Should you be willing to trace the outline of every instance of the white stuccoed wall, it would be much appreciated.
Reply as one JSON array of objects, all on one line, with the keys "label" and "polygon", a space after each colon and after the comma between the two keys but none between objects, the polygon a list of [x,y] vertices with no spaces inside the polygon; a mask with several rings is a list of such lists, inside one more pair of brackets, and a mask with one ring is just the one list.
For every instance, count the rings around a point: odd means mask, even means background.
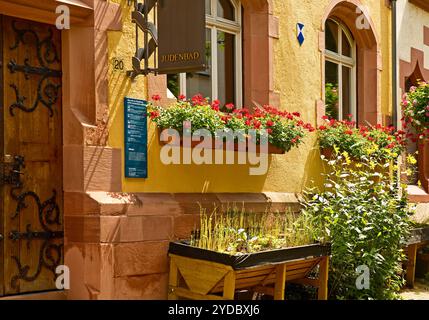
[{"label": "white stuccoed wall", "polygon": [[423,51],[425,54],[425,68],[429,70],[429,46],[424,45],[424,37],[423,28],[424,26],[429,27],[429,13],[418,7],[412,4],[407,0],[397,0],[398,20],[398,58],[407,62],[411,62],[411,47]]}]

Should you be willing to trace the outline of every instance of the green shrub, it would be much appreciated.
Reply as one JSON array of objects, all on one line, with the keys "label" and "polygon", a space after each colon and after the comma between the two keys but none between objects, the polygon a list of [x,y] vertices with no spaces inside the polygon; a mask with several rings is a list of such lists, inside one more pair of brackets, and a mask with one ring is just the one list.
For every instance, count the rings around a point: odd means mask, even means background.
[{"label": "green shrub", "polygon": [[[396,166],[392,163],[382,164],[370,161],[351,164],[345,151],[341,155],[338,151],[334,160],[325,160],[327,167],[323,190],[312,189],[306,192],[303,203],[305,213],[314,217],[313,226],[319,226],[315,230],[317,238],[328,240],[332,243],[332,257],[329,278],[331,298],[346,299],[396,299],[396,294],[404,283],[401,264],[404,259],[403,246],[408,236],[411,224],[409,218],[411,210],[408,204],[404,186],[399,184],[395,176]],[[359,275],[355,269],[363,265],[368,266],[370,273],[370,288],[359,290],[356,285],[356,281]]]}]

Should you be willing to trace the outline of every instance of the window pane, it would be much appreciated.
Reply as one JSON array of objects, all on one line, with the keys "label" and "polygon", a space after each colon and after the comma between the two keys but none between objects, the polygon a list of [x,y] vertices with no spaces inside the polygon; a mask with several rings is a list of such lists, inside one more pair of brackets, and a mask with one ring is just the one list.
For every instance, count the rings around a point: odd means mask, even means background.
[{"label": "window pane", "polygon": [[211,0],[205,0],[205,10],[206,14],[211,15]]},{"label": "window pane", "polygon": [[348,38],[344,32],[342,32],[342,55],[349,57],[352,57],[352,48]]},{"label": "window pane", "polygon": [[334,52],[338,53],[338,26],[336,23],[331,20],[327,20],[325,28],[325,45],[326,49]]},{"label": "window pane", "polygon": [[188,73],[186,75],[186,96],[189,98],[197,94],[201,94],[205,97],[212,98],[212,75],[211,68],[212,70],[211,47],[211,31],[208,27],[206,30],[206,58],[207,68],[204,72]]},{"label": "window pane", "polygon": [[347,67],[343,66],[342,69],[342,105],[343,119],[348,119],[348,115],[352,113],[351,104],[351,69]]},{"label": "window pane", "polygon": [[217,39],[217,47],[218,81],[218,98],[221,102],[228,103],[235,103],[235,36],[231,34],[219,31],[218,30]]},{"label": "window pane", "polygon": [[338,77],[338,65],[329,61],[326,61],[325,68],[325,99],[326,115],[330,117],[336,119],[340,119],[338,118],[339,112],[339,99],[338,82],[339,84]]},{"label": "window pane", "polygon": [[167,77],[167,87],[173,95],[177,98],[181,94],[180,89],[180,78],[179,74],[168,74]]},{"label": "window pane", "polygon": [[231,2],[230,0],[218,0],[217,3],[217,13],[218,17],[219,17],[230,20],[235,21],[235,18],[234,7]]}]

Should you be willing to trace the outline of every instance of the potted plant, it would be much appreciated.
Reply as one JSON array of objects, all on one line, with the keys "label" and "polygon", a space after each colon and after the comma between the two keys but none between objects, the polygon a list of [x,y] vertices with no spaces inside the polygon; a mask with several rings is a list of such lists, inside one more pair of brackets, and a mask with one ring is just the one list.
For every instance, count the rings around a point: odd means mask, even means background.
[{"label": "potted plant", "polygon": [[[271,295],[276,299],[284,299],[284,294],[286,281],[309,284],[319,288],[319,299],[327,299],[327,282],[330,248],[330,244],[314,243],[310,220],[304,216],[293,214],[253,214],[235,210],[220,215],[216,210],[211,215],[202,211],[200,228],[194,231],[188,241],[171,242],[169,247],[170,265],[169,299],[181,298],[200,299],[234,299],[235,291],[241,289],[247,289],[253,292],[263,293]],[[308,278],[309,273],[319,265],[319,276],[316,280]]]},{"label": "potted plant", "polygon": [[322,125],[318,128],[319,143],[321,150],[321,154],[330,159],[334,153],[334,147],[336,147],[340,153],[345,152],[354,160],[368,159],[370,158],[383,161],[389,161],[395,159],[404,151],[405,139],[403,131],[397,131],[392,127],[385,127],[380,125],[372,126],[367,126],[361,125],[357,127],[355,121],[348,120],[338,121],[325,116],[326,124]]},{"label": "potted plant", "polygon": [[[315,130],[312,126],[301,119],[299,113],[283,111],[271,106],[265,106],[252,111],[246,108],[237,108],[232,104],[221,105],[217,99],[211,103],[200,95],[196,95],[189,101],[181,97],[174,104],[167,108],[163,108],[156,105],[159,100],[155,99],[149,106],[150,118],[157,126],[160,132],[166,129],[174,129],[181,134],[180,141],[170,141],[170,143],[183,146],[183,132],[192,134],[201,129],[207,130],[213,138],[212,148],[224,148],[224,142],[219,133],[229,133],[234,134],[234,144],[226,147],[238,151],[238,143],[250,138],[258,147],[263,143],[262,134],[268,134],[268,153],[277,154],[283,154],[302,143],[307,131],[311,132]],[[192,141],[191,147],[198,145],[201,141]],[[245,152],[249,150],[246,146]]]},{"label": "potted plant", "polygon": [[424,82],[420,82],[417,87],[413,86],[408,93],[404,94],[402,103],[403,117],[402,119],[403,127],[407,129],[407,137],[413,142],[418,143],[418,158],[419,180],[426,191],[429,191],[429,148],[428,144],[429,132],[429,83]]}]

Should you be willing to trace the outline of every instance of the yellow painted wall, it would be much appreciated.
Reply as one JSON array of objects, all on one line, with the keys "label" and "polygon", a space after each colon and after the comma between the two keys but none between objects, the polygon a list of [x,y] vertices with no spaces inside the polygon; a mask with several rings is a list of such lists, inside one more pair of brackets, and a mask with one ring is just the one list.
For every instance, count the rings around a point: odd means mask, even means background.
[{"label": "yellow painted wall", "polygon": [[[159,158],[160,148],[156,138],[154,125],[151,123],[149,134],[149,179],[123,179],[123,192],[299,192],[314,179],[319,179],[320,163],[315,134],[311,134],[298,149],[294,149],[285,155],[270,155],[270,165],[268,173],[263,176],[249,176],[249,167],[241,165],[163,165]],[[300,0],[273,0],[274,15],[279,19],[280,38],[274,42],[274,53],[275,90],[281,94],[281,104],[280,108],[300,112],[305,120],[316,125],[316,101],[322,99],[322,90],[321,57],[318,44],[322,18],[331,0],[306,1]],[[109,144],[113,147],[123,149],[123,100],[124,96],[135,98],[146,98],[145,77],[139,77],[132,83],[123,72],[114,71],[110,64],[109,75],[109,96],[111,115]],[[389,112],[391,103],[390,66],[390,11],[385,6],[383,1],[366,0],[362,2],[366,5],[375,25],[382,48],[382,76],[381,82],[382,110],[384,114]],[[134,26],[130,21],[130,8],[122,0],[110,0],[123,5],[124,29],[120,32],[109,32],[109,58],[117,57],[124,60],[127,69],[131,68],[130,59],[134,52]],[[301,48],[296,39],[296,22],[305,23],[305,43]]]}]

